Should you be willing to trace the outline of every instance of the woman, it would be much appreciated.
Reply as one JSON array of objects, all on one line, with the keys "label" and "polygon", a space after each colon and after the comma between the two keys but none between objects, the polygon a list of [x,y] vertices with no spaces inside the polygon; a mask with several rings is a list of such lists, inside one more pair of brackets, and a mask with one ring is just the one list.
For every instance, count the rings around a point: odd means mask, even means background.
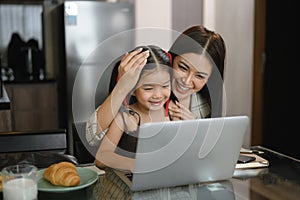
[{"label": "woman", "polygon": [[[182,33],[175,41],[170,49],[169,54],[172,59],[172,65],[174,70],[173,74],[172,87],[173,92],[178,98],[180,102],[174,103],[170,103],[169,108],[171,116],[173,120],[203,118],[221,116],[222,102],[223,75],[226,49],[223,39],[220,35],[199,25],[191,27]],[[118,111],[121,106],[123,100],[129,91],[133,88],[146,61],[149,54],[138,49],[130,53],[126,53],[122,59],[118,71],[118,78],[119,80],[108,97],[97,109],[88,120],[86,128],[86,136],[87,140],[90,145],[96,145],[100,142]]]},{"label": "woman", "polygon": [[225,43],[220,35],[209,30],[202,26],[193,26],[182,33],[174,42],[169,51],[173,58],[173,75],[172,90],[179,100],[177,104],[170,107],[171,116],[176,117],[183,120],[187,119],[204,118],[221,116],[222,110],[222,99],[223,79],[225,56]]}]

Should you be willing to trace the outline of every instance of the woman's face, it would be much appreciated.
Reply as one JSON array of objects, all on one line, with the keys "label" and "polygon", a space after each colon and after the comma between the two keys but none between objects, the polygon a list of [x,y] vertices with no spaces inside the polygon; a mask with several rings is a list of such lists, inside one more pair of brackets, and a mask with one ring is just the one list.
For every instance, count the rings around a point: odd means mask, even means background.
[{"label": "woman's face", "polygon": [[212,65],[209,59],[205,55],[201,55],[194,53],[186,53],[179,56],[176,56],[173,62],[173,70],[172,90],[179,100],[182,100],[189,97],[192,94],[197,92],[201,90],[206,83],[212,72]]}]

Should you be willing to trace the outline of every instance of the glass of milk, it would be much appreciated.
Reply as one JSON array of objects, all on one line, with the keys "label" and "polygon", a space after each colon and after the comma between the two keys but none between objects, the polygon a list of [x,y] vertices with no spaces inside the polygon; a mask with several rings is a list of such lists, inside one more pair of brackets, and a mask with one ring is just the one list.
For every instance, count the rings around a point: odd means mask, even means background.
[{"label": "glass of milk", "polygon": [[3,168],[1,172],[2,176],[3,188],[3,199],[6,200],[37,200],[38,189],[37,188],[37,177],[38,171],[37,167],[34,166],[29,164],[17,164],[19,165],[14,165]]}]

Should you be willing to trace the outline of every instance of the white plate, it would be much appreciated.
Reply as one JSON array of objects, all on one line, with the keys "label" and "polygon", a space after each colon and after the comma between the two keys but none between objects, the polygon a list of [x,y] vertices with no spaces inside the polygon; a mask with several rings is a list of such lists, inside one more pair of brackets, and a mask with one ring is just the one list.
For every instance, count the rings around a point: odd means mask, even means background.
[{"label": "white plate", "polygon": [[77,186],[70,187],[59,186],[55,186],[45,179],[44,179],[42,175],[45,169],[39,171],[38,176],[38,189],[39,191],[52,192],[66,192],[70,191],[77,190],[87,187],[94,183],[98,180],[98,175],[95,171],[88,169],[80,167],[77,167],[77,170],[80,177],[80,184]]}]

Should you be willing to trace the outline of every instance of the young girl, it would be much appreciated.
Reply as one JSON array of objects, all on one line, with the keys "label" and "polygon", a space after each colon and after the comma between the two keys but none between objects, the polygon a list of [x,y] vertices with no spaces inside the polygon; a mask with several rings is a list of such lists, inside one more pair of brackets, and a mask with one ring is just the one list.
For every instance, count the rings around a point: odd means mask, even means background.
[{"label": "young girl", "polygon": [[154,46],[143,47],[142,51],[149,51],[149,55],[146,64],[141,71],[139,78],[133,90],[128,95],[112,123],[101,144],[96,155],[96,164],[100,167],[108,167],[126,170],[133,170],[134,162],[134,157],[136,150],[136,146],[138,130],[139,125],[147,122],[166,121],[170,120],[168,112],[168,105],[170,97],[175,98],[171,93],[171,74],[170,59],[167,53],[158,47]]}]

